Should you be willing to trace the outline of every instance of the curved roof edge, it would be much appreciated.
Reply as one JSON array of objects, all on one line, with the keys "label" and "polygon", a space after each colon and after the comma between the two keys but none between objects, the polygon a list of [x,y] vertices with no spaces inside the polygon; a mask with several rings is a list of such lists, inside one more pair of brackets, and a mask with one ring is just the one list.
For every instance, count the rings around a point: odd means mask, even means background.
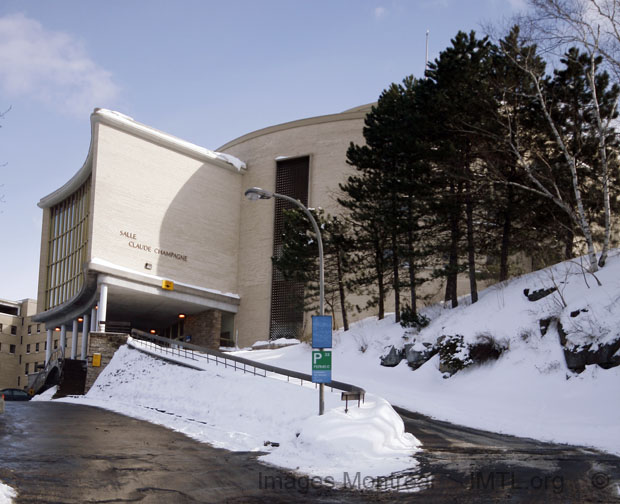
[{"label": "curved roof edge", "polygon": [[61,187],[41,199],[37,205],[41,208],[48,208],[62,201],[80,187],[90,174],[92,170],[93,145],[95,136],[95,125],[100,122],[129,133],[197,159],[206,161],[221,167],[245,173],[246,167],[244,162],[230,155],[210,150],[191,143],[141,123],[121,113],[105,109],[96,108],[90,117],[91,125],[91,139],[88,153],[85,162],[75,175]]},{"label": "curved roof edge", "polygon": [[220,151],[224,151],[236,145],[258,137],[276,132],[305,126],[340,121],[363,119],[371,109],[375,102],[360,106],[338,113],[312,117],[279,124],[260,129],[246,134],[228,142],[216,150]]},{"label": "curved roof edge", "polygon": [[55,307],[42,312],[37,313],[32,319],[33,321],[46,323],[46,325],[56,325],[69,320],[77,319],[78,316],[88,312],[95,303],[97,298],[97,273],[89,271],[87,266],[84,266],[83,273],[85,280],[79,292],[75,294],[72,298]]},{"label": "curved roof edge", "polygon": [[344,113],[362,111],[366,113],[370,112],[373,106],[377,105],[377,102],[373,102],[369,103],[351,108],[344,111],[342,112]]}]

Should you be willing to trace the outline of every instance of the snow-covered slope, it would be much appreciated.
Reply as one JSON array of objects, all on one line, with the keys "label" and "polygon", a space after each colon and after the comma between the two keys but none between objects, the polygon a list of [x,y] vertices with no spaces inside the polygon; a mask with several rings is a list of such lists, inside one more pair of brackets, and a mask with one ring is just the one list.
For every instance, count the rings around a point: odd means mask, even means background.
[{"label": "snow-covered slope", "polygon": [[301,386],[282,380],[255,376],[204,362],[204,371],[182,367],[153,357],[125,345],[119,349],[86,396],[66,398],[59,400],[97,406],[166,426],[203,442],[231,450],[269,452],[259,458],[265,462],[317,477],[333,485],[345,482],[348,474],[352,480],[359,471],[362,479],[387,476],[394,472],[415,469],[418,464],[413,456],[419,449],[420,443],[413,435],[404,432],[404,422],[384,399],[369,394],[361,407],[350,407],[346,414],[339,393],[325,393],[325,415],[318,417],[318,391],[312,386]]},{"label": "snow-covered slope", "polygon": [[[424,311],[433,321],[418,334],[408,333],[389,316],[380,321],[374,317],[355,324],[348,332],[334,333],[333,379],[353,383],[385,398],[393,404],[459,424],[543,440],[590,446],[620,455],[620,402],[616,399],[620,386],[620,367],[605,370],[597,366],[588,366],[582,374],[568,370],[556,325],[552,324],[545,335],[541,334],[539,320],[555,316],[569,333],[568,340],[575,345],[606,343],[620,336],[620,254],[614,250],[605,267],[594,275],[585,273],[578,260],[564,263],[491,287],[480,293],[479,302],[468,307],[465,302],[455,309],[433,306]],[[440,335],[463,335],[465,343],[474,343],[481,335],[491,336],[508,348],[498,360],[465,369],[446,379],[439,369],[439,355],[435,356],[414,372],[404,360],[394,368],[380,367],[380,357],[393,345],[399,348],[413,341],[435,343]],[[310,348],[306,343],[283,349],[239,352],[242,356],[310,373]],[[531,292],[556,285],[557,291],[535,302],[529,301],[523,292],[526,288]]]}]

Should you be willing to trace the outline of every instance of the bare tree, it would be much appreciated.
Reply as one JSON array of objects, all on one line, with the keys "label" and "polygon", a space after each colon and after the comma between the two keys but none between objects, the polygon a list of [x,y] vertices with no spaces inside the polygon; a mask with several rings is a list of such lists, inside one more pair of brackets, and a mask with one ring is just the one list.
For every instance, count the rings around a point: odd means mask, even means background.
[{"label": "bare tree", "polygon": [[[6,114],[10,111],[12,107],[7,108],[5,111],[0,113],[0,120],[2,120]],[[0,204],[1,204],[5,203],[4,194],[0,194]],[[0,165],[2,167],[6,166],[6,163],[2,163],[4,164]],[[0,184],[0,188],[5,186],[2,184]],[[2,127],[0,124],[0,128]]]},{"label": "bare tree", "polygon": [[[597,70],[605,69],[615,76],[616,82],[620,81],[620,0],[528,0],[532,10],[519,20],[520,24],[528,27],[530,36],[547,54],[557,56],[563,53],[570,47],[577,47],[589,56],[590,64],[586,72],[586,78],[592,95],[592,109],[598,141],[599,161],[599,176],[602,187],[602,205],[605,219],[603,244],[598,264],[602,268],[605,264],[610,244],[611,228],[611,211],[609,182],[610,168],[608,139],[615,113],[605,114],[601,112],[600,94],[596,77]],[[573,176],[576,163],[570,161],[561,139],[556,135],[558,146],[565,154]],[[592,252],[588,238],[584,232],[588,246],[588,252],[592,266]],[[598,58],[602,58],[602,64],[597,64]],[[579,219],[584,220],[580,210]],[[575,161],[581,164],[584,160]],[[583,223],[579,226],[584,230]]]}]

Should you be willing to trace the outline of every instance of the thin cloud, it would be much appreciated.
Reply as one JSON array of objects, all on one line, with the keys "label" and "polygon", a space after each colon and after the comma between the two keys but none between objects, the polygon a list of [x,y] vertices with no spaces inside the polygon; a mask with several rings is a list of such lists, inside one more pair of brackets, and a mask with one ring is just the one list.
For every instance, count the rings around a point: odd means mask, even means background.
[{"label": "thin cloud", "polygon": [[376,19],[380,19],[384,17],[387,13],[387,9],[385,7],[379,6],[374,9],[374,16]]},{"label": "thin cloud", "polygon": [[25,96],[73,115],[83,115],[89,113],[95,106],[104,106],[118,97],[119,89],[112,79],[111,73],[102,68],[92,61],[78,40],[65,33],[46,30],[39,22],[22,14],[12,14],[0,18],[0,87],[9,96]]},{"label": "thin cloud", "polygon": [[509,0],[509,3],[512,9],[519,12],[524,11],[528,9],[528,5],[526,0]]}]

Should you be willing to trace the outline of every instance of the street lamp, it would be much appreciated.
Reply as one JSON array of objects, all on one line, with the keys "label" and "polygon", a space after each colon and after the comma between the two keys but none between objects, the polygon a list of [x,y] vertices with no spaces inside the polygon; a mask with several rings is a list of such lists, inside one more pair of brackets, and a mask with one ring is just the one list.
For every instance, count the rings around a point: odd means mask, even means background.
[{"label": "street lamp", "polygon": [[[320,315],[324,316],[324,274],[323,245],[320,230],[317,223],[309,209],[298,200],[288,196],[268,191],[258,187],[253,187],[245,191],[245,196],[251,201],[256,201],[260,199],[264,199],[279,198],[287,201],[299,207],[303,211],[310,221],[314,230],[318,242],[319,256],[319,303]],[[319,383],[319,415],[324,414],[324,383]]]}]

